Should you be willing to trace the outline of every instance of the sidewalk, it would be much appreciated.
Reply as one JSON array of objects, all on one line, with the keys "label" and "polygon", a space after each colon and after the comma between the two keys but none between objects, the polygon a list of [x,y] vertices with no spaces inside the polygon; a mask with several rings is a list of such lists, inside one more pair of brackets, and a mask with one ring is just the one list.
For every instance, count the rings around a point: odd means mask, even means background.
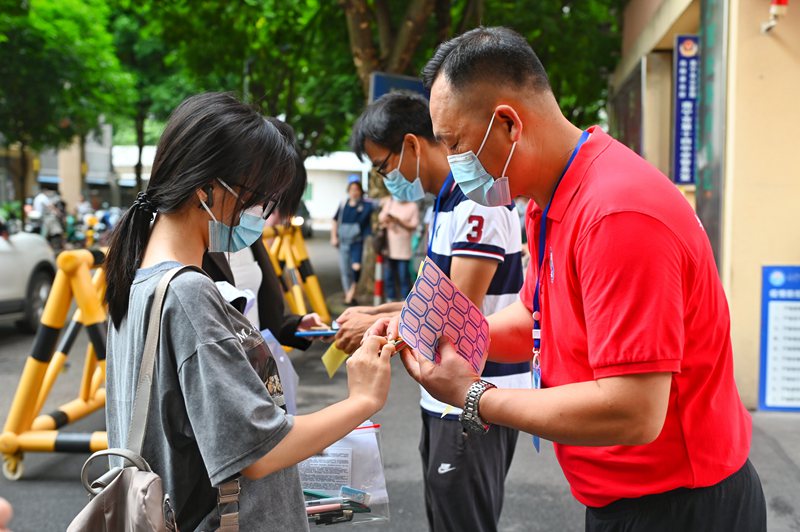
[{"label": "sidewalk", "polygon": [[800,531],[800,413],[753,412],[753,438],[750,458],[760,475],[768,506],[768,525],[770,532]]}]

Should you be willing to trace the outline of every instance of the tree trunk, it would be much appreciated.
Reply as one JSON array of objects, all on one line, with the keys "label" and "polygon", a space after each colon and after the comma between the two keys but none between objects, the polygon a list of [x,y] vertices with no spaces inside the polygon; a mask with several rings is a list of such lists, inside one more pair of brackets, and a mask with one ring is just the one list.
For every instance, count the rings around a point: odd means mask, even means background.
[{"label": "tree trunk", "polygon": [[12,161],[10,151],[10,144],[6,142],[5,147],[5,153],[4,160],[5,166],[7,173],[7,178],[11,183],[14,190],[14,195],[12,196],[7,194],[8,190],[6,183],[1,183],[4,188],[2,196],[6,201],[12,201],[16,199],[16,195],[17,189],[16,184],[14,181],[14,175],[12,166]]},{"label": "tree trunk", "polygon": [[387,66],[387,71],[393,73],[402,73],[406,71],[424,31],[425,26],[435,7],[435,0],[411,0],[406,11],[403,22],[400,27]]},{"label": "tree trunk", "polygon": [[437,42],[442,43],[450,38],[452,29],[452,19],[450,5],[450,0],[436,0],[435,11],[437,26]]},{"label": "tree trunk", "polygon": [[467,28],[471,26],[469,21],[474,21],[474,27],[481,23],[483,15],[483,0],[468,0],[468,3],[463,13],[461,22],[458,26],[458,34],[465,32]]},{"label": "tree trunk", "polygon": [[22,222],[24,223],[26,216],[24,206],[28,194],[27,189],[27,173],[28,169],[26,153],[26,145],[24,141],[20,141],[20,185],[18,190],[19,198],[23,207],[22,210]]},{"label": "tree trunk", "polygon": [[365,0],[338,0],[345,12],[351,51],[358,76],[361,82],[364,94],[368,96],[369,88],[369,75],[377,69],[379,65],[370,25],[371,15]]},{"label": "tree trunk", "polygon": [[391,22],[391,14],[386,0],[375,0],[375,15],[379,38],[380,56],[380,62],[385,63],[389,58],[393,45],[393,30]]},{"label": "tree trunk", "polygon": [[145,135],[144,130],[146,115],[145,111],[141,105],[138,108],[135,119],[136,140],[138,151],[137,161],[135,167],[135,180],[137,193],[143,190],[142,170],[143,170],[142,158],[145,141]]}]

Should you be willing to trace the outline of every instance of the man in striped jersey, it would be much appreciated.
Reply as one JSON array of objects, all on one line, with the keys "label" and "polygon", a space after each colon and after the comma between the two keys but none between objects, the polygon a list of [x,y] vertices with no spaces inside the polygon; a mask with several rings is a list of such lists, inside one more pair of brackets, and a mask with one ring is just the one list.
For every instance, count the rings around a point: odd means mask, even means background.
[{"label": "man in striped jersey", "polygon": [[[517,301],[522,282],[520,222],[513,203],[502,209],[484,207],[468,199],[453,180],[446,157],[446,148],[434,139],[427,100],[417,94],[389,93],[368,106],[353,128],[352,146],[357,155],[370,159],[394,197],[402,201],[418,201],[427,192],[437,195],[429,231],[428,256],[487,316]],[[503,502],[504,481],[513,456],[519,431],[499,426],[484,435],[465,435],[458,417],[461,411],[436,400],[421,387],[422,430],[420,445],[424,476],[427,517],[432,531],[496,530]],[[482,377],[503,388],[529,388],[531,384],[530,364],[487,364]],[[373,322],[376,316],[393,316],[399,313],[402,303],[390,303],[374,308],[356,307],[342,316],[345,329],[357,313],[370,314]]]}]

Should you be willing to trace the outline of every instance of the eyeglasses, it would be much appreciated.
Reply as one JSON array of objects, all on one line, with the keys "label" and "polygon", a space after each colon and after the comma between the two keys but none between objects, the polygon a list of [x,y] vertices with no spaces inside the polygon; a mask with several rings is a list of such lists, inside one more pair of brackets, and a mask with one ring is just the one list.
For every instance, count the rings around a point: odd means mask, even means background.
[{"label": "eyeglasses", "polygon": [[378,166],[373,165],[373,169],[380,175],[385,178],[388,175],[385,171],[385,167],[387,163],[393,152],[390,150],[387,155],[383,160]]},{"label": "eyeglasses", "polygon": [[[264,220],[268,219],[277,206],[278,201],[269,196],[263,203],[254,205],[242,211],[248,214],[259,217]],[[231,188],[226,182],[219,178],[216,179],[224,188],[238,199],[240,203],[244,204],[238,193]],[[241,189],[251,194],[266,197],[266,195],[237,184]]]}]

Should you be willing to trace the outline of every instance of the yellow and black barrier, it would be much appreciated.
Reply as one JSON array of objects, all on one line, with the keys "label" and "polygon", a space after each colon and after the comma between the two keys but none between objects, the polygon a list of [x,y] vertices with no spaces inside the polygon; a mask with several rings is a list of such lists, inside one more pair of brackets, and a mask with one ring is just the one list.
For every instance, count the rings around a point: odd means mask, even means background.
[{"label": "yellow and black barrier", "polygon": [[[31,353],[26,362],[0,438],[0,451],[3,455],[3,475],[14,481],[22,476],[22,460],[25,452],[92,452],[107,448],[106,432],[82,433],[64,433],[59,429],[105,406],[105,379],[106,313],[103,302],[105,290],[105,273],[101,267],[104,257],[101,251],[78,250],[62,252],[57,259],[58,270],[35,337]],[[82,328],[86,328],[90,341],[86,356],[78,397],[47,414],[39,415],[57,377],[63,368],[69,351]],[[65,325],[73,299],[78,307],[60,342],[59,337]],[[95,275],[91,277],[91,270],[95,268]]]},{"label": "yellow and black barrier", "polygon": [[[311,264],[300,226],[292,224],[269,227],[265,227],[262,238],[276,272],[280,280],[288,304],[293,313],[302,315],[307,313],[305,299],[307,298],[313,311],[320,315],[323,322],[330,323],[331,318],[317,277]],[[284,277],[284,271],[288,276],[291,284],[287,283]]]}]

